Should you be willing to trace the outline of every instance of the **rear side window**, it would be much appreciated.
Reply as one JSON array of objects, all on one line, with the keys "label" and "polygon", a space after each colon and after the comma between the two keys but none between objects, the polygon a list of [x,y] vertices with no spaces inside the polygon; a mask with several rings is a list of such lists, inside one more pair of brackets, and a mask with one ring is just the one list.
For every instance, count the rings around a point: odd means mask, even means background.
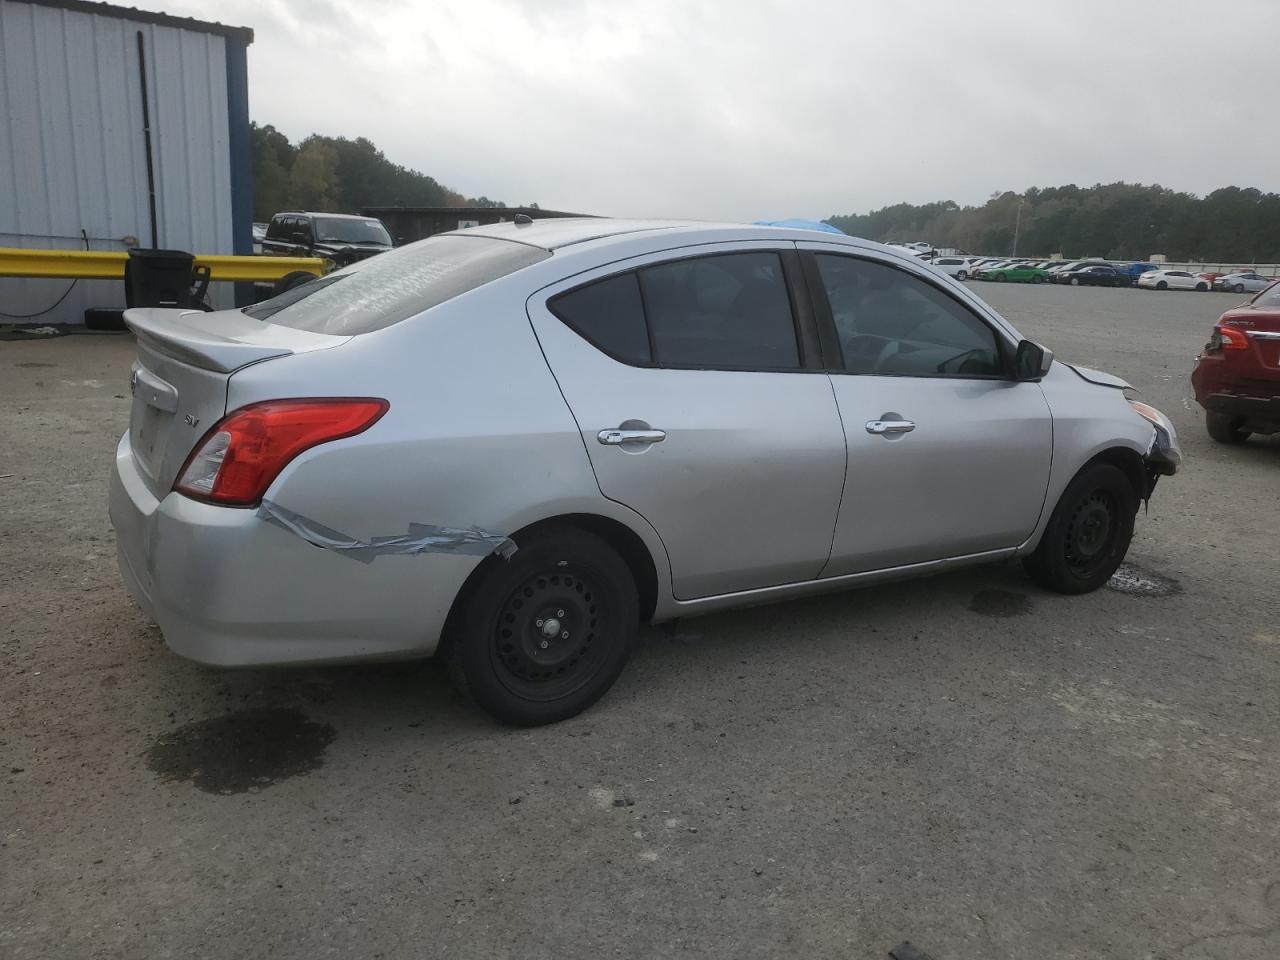
[{"label": "rear side window", "polygon": [[454,236],[434,237],[383,253],[244,309],[247,315],[277,324],[323,334],[356,335],[382,329],[506,275],[550,257],[549,251],[521,243],[483,237]]},{"label": "rear side window", "polygon": [[658,365],[758,369],[797,369],[800,365],[794,320],[780,256],[771,252],[753,252],[704,257],[665,263],[638,271],[655,359]]},{"label": "rear side window", "polygon": [[598,281],[553,298],[547,305],[553,314],[602,351],[622,362],[663,367],[712,369],[789,370],[801,367],[795,325],[781,258],[771,251],[707,256],[663,263]]},{"label": "rear side window", "polygon": [[556,316],[599,349],[622,362],[645,365],[652,361],[638,279],[635,273],[627,273],[590,284],[557,297],[549,303],[549,308]]}]

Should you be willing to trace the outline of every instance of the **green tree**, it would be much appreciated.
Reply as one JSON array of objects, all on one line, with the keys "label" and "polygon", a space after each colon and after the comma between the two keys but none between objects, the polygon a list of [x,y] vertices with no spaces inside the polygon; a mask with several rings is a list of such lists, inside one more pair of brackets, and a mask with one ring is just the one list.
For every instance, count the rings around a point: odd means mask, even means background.
[{"label": "green tree", "polygon": [[341,208],[337,178],[338,155],[333,147],[319,138],[314,137],[302,142],[289,175],[289,194],[291,202],[296,208],[306,210],[339,212]]},{"label": "green tree", "polygon": [[948,201],[920,205],[896,204],[867,213],[831,217],[826,221],[851,234],[879,240],[927,240],[938,246],[959,248],[973,253],[1006,254],[1011,251],[1013,232],[1021,209],[1018,251],[1028,255],[1061,253],[1068,257],[1097,256],[1118,259],[1143,259],[1160,252],[1175,260],[1202,260],[1238,262],[1280,262],[1280,195],[1251,188],[1224,187],[1202,198],[1156,185],[1118,183],[1080,187],[1074,184],[993,194],[985,204],[961,208]]}]

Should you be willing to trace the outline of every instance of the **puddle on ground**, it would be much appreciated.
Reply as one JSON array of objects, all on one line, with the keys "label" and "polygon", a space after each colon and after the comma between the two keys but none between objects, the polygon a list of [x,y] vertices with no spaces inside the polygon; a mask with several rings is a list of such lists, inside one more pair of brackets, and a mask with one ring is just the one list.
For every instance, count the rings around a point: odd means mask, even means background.
[{"label": "puddle on ground", "polygon": [[1032,608],[1031,601],[1025,594],[1001,590],[986,590],[974,594],[968,607],[971,611],[988,616],[1005,618],[1018,616],[1030,613]]},{"label": "puddle on ground", "polygon": [[1132,563],[1122,563],[1107,583],[1109,588],[1128,595],[1151,597],[1163,597],[1177,593],[1182,589],[1177,581],[1160,575]]},{"label": "puddle on ground", "polygon": [[188,781],[204,792],[226,795],[260,790],[281,780],[308,773],[322,766],[324,751],[337,735],[332,726],[311,721],[298,710],[271,708],[247,710],[188,724],[158,738],[146,755],[147,766],[166,781]]}]

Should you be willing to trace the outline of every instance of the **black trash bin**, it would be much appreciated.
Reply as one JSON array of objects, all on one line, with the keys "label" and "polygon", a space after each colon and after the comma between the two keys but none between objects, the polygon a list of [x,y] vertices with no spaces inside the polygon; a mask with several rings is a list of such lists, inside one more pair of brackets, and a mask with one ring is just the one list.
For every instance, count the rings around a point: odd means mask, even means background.
[{"label": "black trash bin", "polygon": [[133,248],[129,250],[129,257],[125,271],[126,303],[128,307],[174,307],[185,308],[191,305],[192,295],[194,255],[183,251]]}]

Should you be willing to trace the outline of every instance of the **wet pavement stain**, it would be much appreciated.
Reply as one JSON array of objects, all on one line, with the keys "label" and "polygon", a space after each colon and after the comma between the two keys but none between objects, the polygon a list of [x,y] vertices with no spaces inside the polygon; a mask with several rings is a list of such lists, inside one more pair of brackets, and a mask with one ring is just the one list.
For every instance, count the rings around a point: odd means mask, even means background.
[{"label": "wet pavement stain", "polygon": [[1110,589],[1129,595],[1151,597],[1164,597],[1180,592],[1181,587],[1178,581],[1158,574],[1132,563],[1122,563],[1107,583]]},{"label": "wet pavement stain", "polygon": [[1001,590],[989,590],[975,593],[970,601],[969,610],[987,616],[1004,618],[1020,616],[1030,613],[1032,608],[1031,601],[1025,594]]},{"label": "wet pavement stain", "polygon": [[145,756],[148,767],[166,781],[188,781],[204,792],[226,795],[260,790],[281,780],[309,773],[323,764],[325,748],[337,737],[333,727],[311,721],[298,710],[271,708],[248,710],[190,723],[158,738]]},{"label": "wet pavement stain", "polygon": [[30,361],[16,363],[16,366],[22,368],[49,368],[57,366],[53,363]]}]

